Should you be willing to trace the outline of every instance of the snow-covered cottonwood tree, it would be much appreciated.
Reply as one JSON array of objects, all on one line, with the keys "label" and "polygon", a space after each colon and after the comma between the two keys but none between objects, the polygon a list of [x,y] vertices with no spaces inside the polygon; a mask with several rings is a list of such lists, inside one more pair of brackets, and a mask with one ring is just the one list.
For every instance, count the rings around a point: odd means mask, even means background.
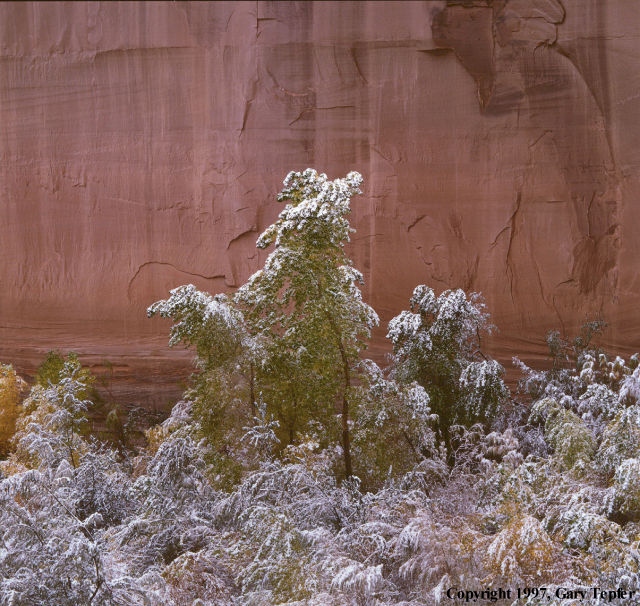
[{"label": "snow-covered cottonwood tree", "polygon": [[439,416],[438,427],[449,444],[449,427],[455,424],[470,425],[477,422],[484,422],[496,416],[502,402],[509,394],[502,380],[503,368],[495,361],[486,359],[480,353],[479,334],[490,330],[489,316],[478,295],[474,293],[469,298],[462,289],[444,291],[438,297],[430,287],[421,285],[416,287],[410,301],[411,310],[402,312],[389,323],[388,338],[392,341],[394,352],[394,375],[399,382],[404,383],[415,381],[424,387],[429,396],[431,410]]},{"label": "snow-covered cottonwood tree", "polygon": [[[278,439],[283,448],[297,441],[319,423],[325,440],[340,439],[343,451],[345,477],[352,476],[351,445],[351,424],[355,402],[353,388],[358,372],[359,355],[378,320],[375,311],[362,300],[358,285],[363,277],[353,266],[344,249],[352,231],[348,221],[351,197],[358,193],[363,178],[356,172],[332,181],[310,168],[301,173],[292,172],[287,177],[278,199],[287,203],[276,222],[260,236],[256,246],[263,249],[274,246],[263,269],[254,274],[232,299],[219,295],[213,297],[189,285],[173,290],[169,299],[152,305],[147,312],[174,319],[170,343],[182,342],[196,346],[201,373],[197,383],[199,394],[194,411],[202,426],[206,426],[207,409],[226,412],[213,415],[212,429],[234,409],[234,394],[244,384],[244,393],[255,407],[259,398],[279,423]],[[336,406],[339,412],[340,423],[336,423]]]},{"label": "snow-covered cottonwood tree", "polygon": [[[356,171],[334,181],[310,168],[301,173],[292,172],[287,177],[278,201],[288,202],[276,222],[263,233],[257,243],[259,248],[275,247],[262,268],[236,294],[253,326],[272,346],[268,362],[283,405],[277,411],[283,426],[289,429],[291,443],[309,419],[331,419],[335,404],[339,402],[345,477],[352,476],[350,425],[353,385],[359,355],[378,320],[375,311],[362,300],[358,284],[362,282],[362,275],[353,266],[344,249],[352,230],[347,219],[351,197],[358,193],[362,178]],[[306,385],[305,392],[300,392],[300,385]]]}]

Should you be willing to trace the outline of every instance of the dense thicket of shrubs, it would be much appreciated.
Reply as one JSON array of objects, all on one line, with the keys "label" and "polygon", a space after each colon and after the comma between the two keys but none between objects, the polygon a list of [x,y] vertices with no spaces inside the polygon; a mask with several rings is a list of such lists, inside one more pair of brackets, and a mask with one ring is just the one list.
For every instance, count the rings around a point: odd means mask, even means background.
[{"label": "dense thicket of shrubs", "polygon": [[[624,591],[607,604],[634,604],[640,588],[640,369],[637,358],[610,357],[591,344],[603,324],[590,322],[572,343],[553,332],[547,339],[554,362],[550,371],[534,371],[515,359],[523,375],[518,393],[511,394],[502,380],[503,367],[481,353],[479,336],[492,328],[480,296],[455,289],[437,294],[425,284],[415,288],[409,308],[391,321],[388,334],[393,350],[386,369],[363,357],[368,337],[378,318],[360,295],[361,276],[343,251],[351,230],[346,217],[361,180],[356,172],[334,182],[309,170],[288,175],[280,200],[287,203],[277,222],[260,237],[258,247],[274,247],[265,264],[234,296],[206,294],[187,284],[151,306],[148,313],[172,319],[170,343],[194,347],[197,365],[191,387],[164,422],[147,430],[145,447],[127,443],[124,419],[112,420],[119,443],[101,442],[86,432],[87,413],[93,405],[93,379],[75,356],[50,355],[30,390],[9,366],[0,366],[0,556],[0,604],[355,605],[428,605],[451,602],[446,591],[511,590],[501,604],[599,604],[591,588]],[[555,593],[562,587],[589,591],[587,601]]]}]

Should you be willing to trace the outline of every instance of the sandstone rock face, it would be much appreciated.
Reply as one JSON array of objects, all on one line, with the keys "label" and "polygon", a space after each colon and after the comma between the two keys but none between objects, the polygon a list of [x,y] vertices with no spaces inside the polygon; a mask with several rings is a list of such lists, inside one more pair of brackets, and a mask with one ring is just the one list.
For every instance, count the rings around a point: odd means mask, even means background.
[{"label": "sandstone rock face", "polygon": [[[515,353],[530,361],[544,354],[543,334],[553,327],[570,333],[586,319],[601,316],[610,323],[605,345],[627,354],[640,348],[640,274],[638,270],[640,209],[639,3],[623,0],[463,0],[444,2],[280,2],[0,3],[0,359],[29,374],[49,349],[75,350],[99,371],[110,369],[116,399],[162,407],[179,393],[178,379],[187,376],[190,353],[167,350],[168,324],[145,317],[145,308],[177,285],[191,282],[211,292],[232,291],[260,266],[265,256],[255,250],[255,239],[280,211],[275,197],[287,172],[312,166],[333,178],[357,169],[365,178],[364,195],[354,202],[352,256],[366,277],[365,296],[386,322],[406,306],[414,285],[425,282],[437,289],[458,287],[483,293],[499,332],[489,345],[503,364]],[[382,327],[372,348],[378,356],[387,348]]]}]

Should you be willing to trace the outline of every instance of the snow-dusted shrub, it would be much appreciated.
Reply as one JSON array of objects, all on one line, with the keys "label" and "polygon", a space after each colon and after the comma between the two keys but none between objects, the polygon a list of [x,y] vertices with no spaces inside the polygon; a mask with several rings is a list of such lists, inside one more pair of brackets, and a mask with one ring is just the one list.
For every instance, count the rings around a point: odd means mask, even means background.
[{"label": "snow-dusted shrub", "polygon": [[7,470],[15,470],[28,468],[55,469],[64,459],[73,467],[77,467],[80,458],[87,448],[87,444],[81,434],[87,421],[86,415],[91,403],[86,397],[88,386],[84,379],[86,375],[76,357],[64,363],[59,382],[47,388],[37,385],[33,387],[21,407],[20,414],[16,422],[16,431],[13,439],[14,451],[3,467]]},{"label": "snow-dusted shrub", "polygon": [[315,594],[329,589],[331,578],[322,562],[325,549],[330,548],[336,531],[353,523],[358,516],[360,492],[347,481],[339,488],[332,473],[331,453],[316,452],[316,444],[289,448],[286,456],[294,462],[273,461],[247,476],[232,493],[216,505],[216,526],[233,534],[233,545],[229,552],[233,557],[241,597],[239,603],[267,604],[309,599]]},{"label": "snow-dusted shrub", "polygon": [[[438,417],[431,412],[429,395],[424,388],[416,383],[406,385],[387,378],[378,366],[370,360],[365,360],[361,365],[361,386],[357,393],[358,403],[358,421],[354,431],[353,447],[356,454],[356,472],[368,489],[379,487],[390,478],[396,478],[412,472],[423,474],[423,480],[427,480],[425,473],[430,460],[432,470],[443,462],[434,428]],[[431,481],[424,485],[426,491],[441,481],[432,473]],[[419,472],[415,466],[420,466]]]},{"label": "snow-dusted shrub", "polygon": [[140,574],[155,566],[163,566],[170,563],[183,553],[204,548],[213,532],[213,508],[218,496],[203,473],[206,468],[203,449],[190,435],[173,434],[164,441],[148,463],[146,473],[138,477],[130,488],[139,504],[137,510],[122,525],[113,536],[125,548],[124,553],[128,553],[130,568]]},{"label": "snow-dusted shrub", "polygon": [[555,399],[548,397],[537,401],[532,407],[529,422],[535,424],[544,422],[544,437],[554,452],[554,460],[568,470],[575,467],[579,471],[593,458],[596,448],[596,441],[592,433],[577,415],[565,406],[573,401],[570,397],[566,396],[560,401],[566,405],[564,406]]},{"label": "snow-dusted shrub", "polygon": [[636,458],[632,458],[623,460],[616,469],[613,481],[609,503],[609,514],[618,519],[625,520],[632,520],[636,521],[640,520],[640,459]]},{"label": "snow-dusted shrub", "polygon": [[[640,399],[640,366],[636,366],[632,373],[627,375],[623,380],[620,389],[619,396],[621,403],[637,403]],[[635,362],[637,362],[636,358]]]},{"label": "snow-dusted shrub", "polygon": [[553,541],[539,521],[533,517],[525,514],[513,516],[507,525],[501,530],[488,547],[486,553],[486,565],[490,570],[493,583],[501,579],[515,585],[535,587],[555,581],[559,578],[557,568],[560,563],[560,555],[561,551],[559,545]]},{"label": "snow-dusted shrub", "polygon": [[554,456],[567,469],[571,469],[579,463],[584,466],[592,459],[595,453],[596,445],[591,433],[581,420],[571,411],[558,407],[553,407],[549,410],[545,425],[545,437],[554,450]]},{"label": "snow-dusted shrub", "polygon": [[180,555],[164,569],[162,575],[167,584],[168,594],[176,605],[205,606],[231,606],[238,603],[233,598],[239,593],[234,577],[233,571],[230,567],[232,562],[228,555],[232,550],[231,545],[213,539],[204,549],[197,551],[188,551]]},{"label": "snow-dusted shrub", "polygon": [[620,399],[618,394],[605,385],[597,383],[588,384],[586,391],[577,398],[577,413],[581,415],[583,419],[588,420],[599,418],[606,420],[612,419],[620,410]]},{"label": "snow-dusted shrub", "polygon": [[397,536],[394,555],[397,562],[396,583],[405,595],[405,599],[428,598],[428,603],[440,603],[447,589],[453,586],[476,585],[488,572],[482,561],[482,555],[488,544],[487,539],[478,532],[463,519],[451,520],[444,517],[440,519],[430,515],[425,511],[413,517]]},{"label": "snow-dusted shrub", "polygon": [[118,604],[168,604],[161,589],[164,582],[148,584],[151,579],[146,572],[140,577],[131,573],[127,563],[114,558],[114,549],[109,537],[120,522],[135,511],[136,502],[128,494],[130,480],[125,470],[118,466],[115,453],[88,445],[86,451],[77,455],[75,469],[69,460],[62,458],[55,469],[42,464],[38,470],[19,471],[0,482],[0,561],[0,604],[56,604],[72,606],[79,604],[96,604],[107,606]]},{"label": "snow-dusted shrub", "polygon": [[596,457],[596,463],[599,469],[611,477],[624,460],[638,457],[640,453],[640,406],[634,405],[621,411],[603,431],[602,438]]},{"label": "snow-dusted shrub", "polygon": [[449,445],[449,428],[455,424],[471,425],[476,422],[489,422],[496,416],[509,392],[502,380],[503,369],[497,362],[483,359],[479,351],[479,337],[481,333],[490,331],[489,317],[478,295],[474,293],[468,297],[462,290],[448,290],[437,296],[430,287],[421,284],[414,291],[410,301],[410,311],[403,311],[390,322],[387,336],[392,342],[394,351],[393,364],[394,378],[400,383],[418,382],[429,394],[430,408],[438,417],[437,427]]}]

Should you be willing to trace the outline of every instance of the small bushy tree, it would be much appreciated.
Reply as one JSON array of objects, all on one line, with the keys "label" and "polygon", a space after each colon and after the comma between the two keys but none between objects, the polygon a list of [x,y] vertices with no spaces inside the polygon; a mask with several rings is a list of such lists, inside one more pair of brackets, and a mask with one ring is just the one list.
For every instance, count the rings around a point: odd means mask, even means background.
[{"label": "small bushy tree", "polygon": [[16,422],[16,430],[13,440],[15,449],[7,463],[7,469],[43,469],[57,466],[64,460],[73,467],[77,467],[81,455],[86,449],[86,442],[82,436],[87,420],[86,414],[91,404],[85,395],[89,392],[91,378],[76,358],[71,358],[63,363],[58,378],[58,382],[46,388],[40,385],[34,385],[21,407],[20,414]]},{"label": "small bushy tree", "polygon": [[247,424],[255,413],[256,399],[256,367],[261,364],[262,352],[258,343],[249,333],[249,328],[243,315],[233,300],[224,294],[212,295],[199,291],[192,285],[185,285],[172,290],[168,299],[160,301],[150,306],[147,312],[150,317],[157,315],[174,320],[169,343],[172,347],[180,343],[195,347],[197,372],[192,390],[187,395],[193,403],[193,413],[200,431],[214,448],[209,455],[213,475],[221,486],[229,486],[238,480],[240,469],[238,458],[242,449],[239,439],[241,428]]},{"label": "small bushy tree", "polygon": [[389,323],[388,337],[393,345],[394,378],[402,383],[416,382],[428,392],[431,409],[438,417],[437,427],[450,448],[450,427],[456,424],[470,426],[477,422],[489,423],[496,416],[509,393],[502,379],[503,369],[496,361],[485,359],[480,350],[480,333],[491,331],[488,314],[477,293],[469,297],[461,290],[446,290],[437,297],[432,288],[421,284],[414,291],[410,301],[410,310],[402,312]]},{"label": "small bushy tree", "polygon": [[380,487],[385,481],[410,474],[427,492],[446,475],[443,457],[434,429],[438,417],[431,412],[429,395],[424,388],[416,383],[401,384],[385,376],[384,372],[371,360],[364,360],[361,364],[357,394],[359,405],[358,423],[354,431],[354,449],[357,461],[356,473],[363,482],[363,487],[369,490]]}]

